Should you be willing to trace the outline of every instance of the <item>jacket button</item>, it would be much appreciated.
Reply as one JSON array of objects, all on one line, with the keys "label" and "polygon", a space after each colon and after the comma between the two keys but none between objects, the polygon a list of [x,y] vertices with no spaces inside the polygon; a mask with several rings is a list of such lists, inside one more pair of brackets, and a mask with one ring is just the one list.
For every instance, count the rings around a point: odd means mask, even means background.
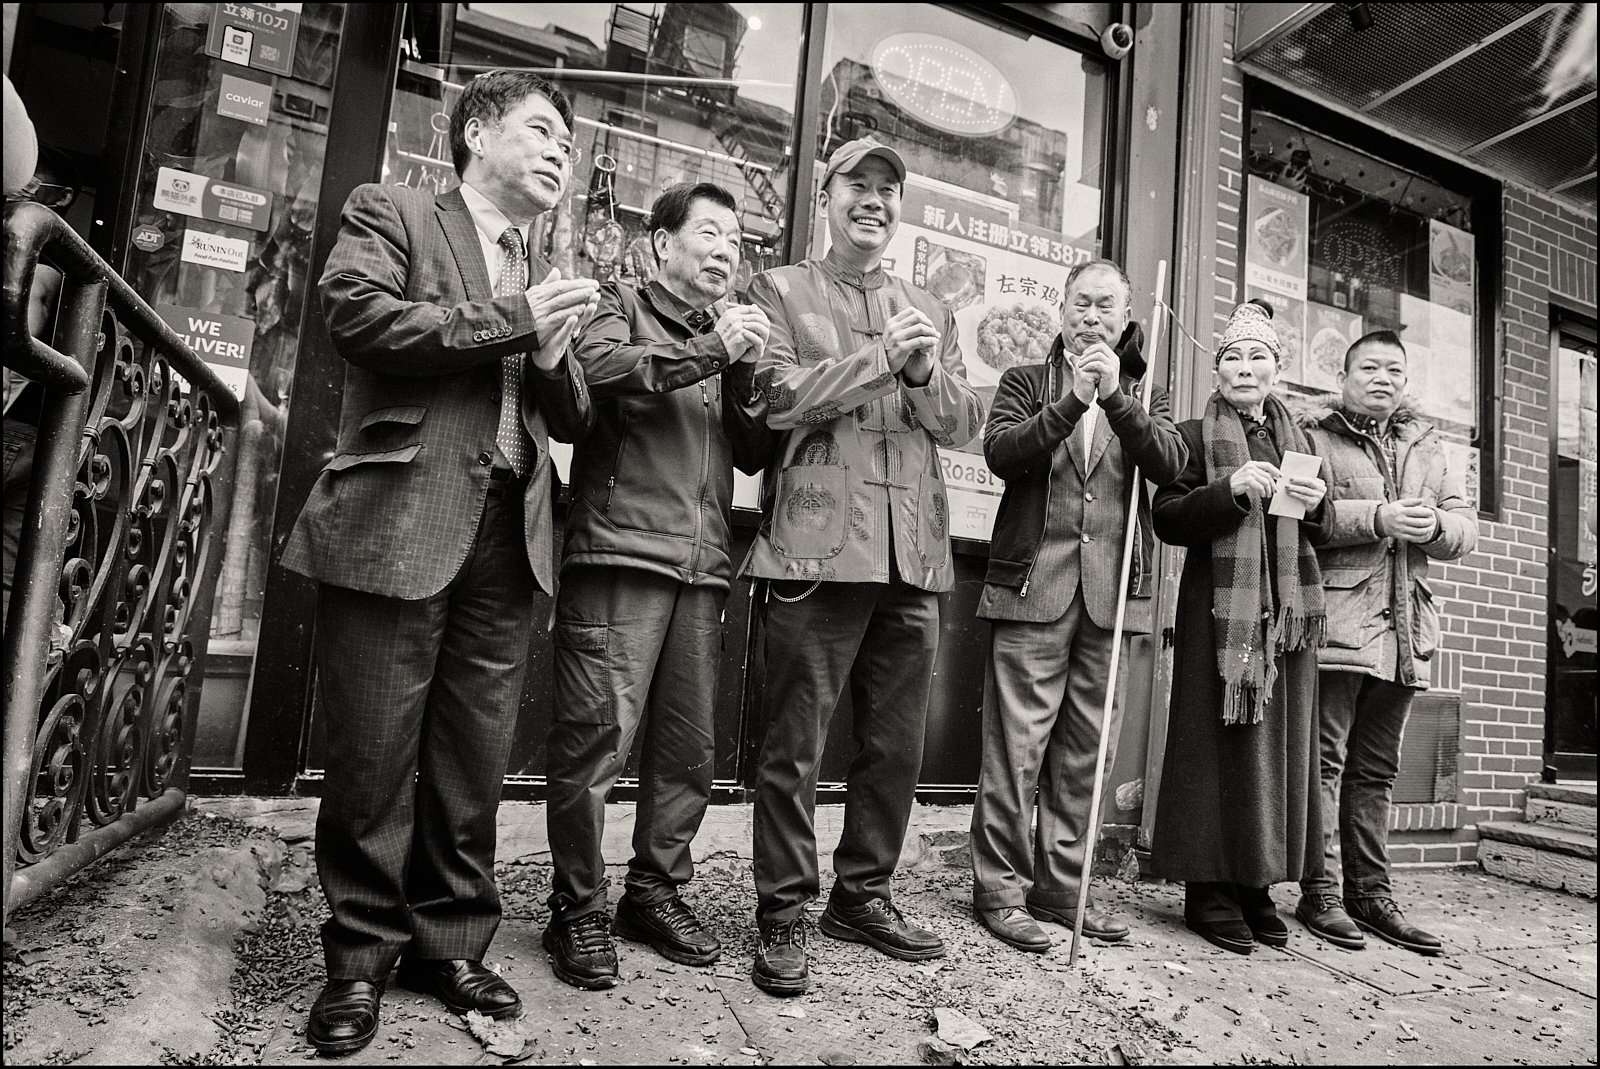
[{"label": "jacket button", "polygon": [[478,456],[478,463],[483,466],[489,466],[492,462],[492,454],[487,451],[482,451]]},{"label": "jacket button", "polygon": [[1385,619],[1389,619],[1393,614],[1391,608],[1386,607],[1381,610],[1380,615]]},{"label": "jacket button", "polygon": [[1083,495],[1084,501],[1089,502],[1093,502],[1094,498],[1093,492],[1085,491]]},{"label": "jacket button", "polygon": [[1088,543],[1091,541],[1091,537],[1088,533],[1084,533],[1081,537],[1082,543]]}]

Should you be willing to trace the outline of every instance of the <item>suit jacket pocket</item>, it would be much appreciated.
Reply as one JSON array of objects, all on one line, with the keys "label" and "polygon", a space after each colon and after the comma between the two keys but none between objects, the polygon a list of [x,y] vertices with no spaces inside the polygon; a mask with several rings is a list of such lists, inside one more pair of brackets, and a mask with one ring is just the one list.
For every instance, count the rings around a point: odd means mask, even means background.
[{"label": "suit jacket pocket", "polygon": [[390,463],[410,463],[423,448],[422,443],[414,443],[400,448],[370,452],[349,452],[337,454],[326,463],[322,470],[335,472],[342,471],[360,465]]},{"label": "suit jacket pocket", "polygon": [[371,411],[360,420],[359,429],[364,430],[381,424],[411,425],[420,424],[427,413],[427,406],[419,405],[399,405],[385,407]]},{"label": "suit jacket pocket", "polygon": [[831,558],[839,554],[844,547],[848,530],[848,469],[842,465],[826,464],[791,465],[782,471],[776,500],[771,540],[775,550],[787,557],[813,559]]},{"label": "suit jacket pocket", "polygon": [[555,722],[606,725],[615,722],[615,691],[611,678],[611,656],[609,650],[609,629],[608,624],[558,620],[553,637],[555,648],[555,690],[552,717]]}]

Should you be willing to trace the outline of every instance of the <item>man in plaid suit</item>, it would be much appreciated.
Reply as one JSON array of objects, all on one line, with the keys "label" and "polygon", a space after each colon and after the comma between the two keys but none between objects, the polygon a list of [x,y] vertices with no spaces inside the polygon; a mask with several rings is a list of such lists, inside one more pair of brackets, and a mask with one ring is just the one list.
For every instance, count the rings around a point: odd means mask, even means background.
[{"label": "man in plaid suit", "polygon": [[537,76],[496,70],[469,82],[452,117],[449,137],[461,188],[435,197],[402,187],[368,183],[352,191],[319,290],[330,334],[348,365],[337,446],[311,493],[285,551],[283,565],[321,581],[315,633],[320,710],[327,732],[326,776],[317,830],[317,863],[332,915],[322,930],[328,982],[311,1010],[307,1036],[322,1053],[354,1052],[372,1040],[388,972],[398,959],[400,985],[436,995],[453,1011],[503,1017],[520,1011],[518,994],[481,963],[501,916],[493,872],[497,807],[523,685],[536,588],[553,593],[552,474],[547,438],[576,441],[594,419],[579,365],[568,351],[574,332],[596,307],[597,285],[589,280],[563,280],[527,249],[531,221],[558,203],[570,177],[572,111],[564,96]]}]

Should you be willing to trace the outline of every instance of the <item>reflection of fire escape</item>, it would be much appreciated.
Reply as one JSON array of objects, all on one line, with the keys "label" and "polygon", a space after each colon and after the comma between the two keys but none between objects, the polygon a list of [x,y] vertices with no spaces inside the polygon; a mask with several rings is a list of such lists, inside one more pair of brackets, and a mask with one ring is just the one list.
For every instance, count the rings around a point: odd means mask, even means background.
[{"label": "reflection of fire escape", "polygon": [[714,130],[715,137],[729,155],[740,161],[740,169],[749,185],[755,190],[762,204],[764,213],[768,218],[782,222],[784,198],[771,181],[763,167],[751,165],[749,153],[741,134],[741,124],[736,120]]},{"label": "reflection of fire escape", "polygon": [[608,38],[607,65],[609,70],[628,73],[643,73],[648,69],[650,52],[655,34],[656,18],[652,15],[616,3],[613,9]]}]

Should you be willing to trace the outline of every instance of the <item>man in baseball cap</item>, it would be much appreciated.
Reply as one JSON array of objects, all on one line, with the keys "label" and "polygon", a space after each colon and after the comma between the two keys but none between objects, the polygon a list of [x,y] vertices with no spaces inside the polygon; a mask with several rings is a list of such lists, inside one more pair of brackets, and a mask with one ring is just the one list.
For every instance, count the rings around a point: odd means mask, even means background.
[{"label": "man in baseball cap", "polygon": [[765,634],[764,738],[755,788],[753,846],[759,942],[752,965],[753,983],[770,994],[794,997],[809,988],[806,907],[821,894],[814,811],[820,765],[832,716],[848,688],[857,750],[847,770],[844,832],[833,858],[836,875],[819,927],[832,938],[864,943],[897,960],[923,961],[945,954],[943,939],[901,914],[891,888],[915,796],[940,629],[939,595],[956,585],[948,527],[948,499],[937,448],[965,445],[982,423],[982,404],[967,381],[952,313],[934,295],[884,270],[884,257],[897,228],[906,169],[898,152],[862,138],[843,145],[829,157],[817,199],[831,238],[827,254],[756,276],[749,300],[765,314],[771,330],[755,369],[778,451],[763,485],[763,522],[740,574],[762,581]]}]

